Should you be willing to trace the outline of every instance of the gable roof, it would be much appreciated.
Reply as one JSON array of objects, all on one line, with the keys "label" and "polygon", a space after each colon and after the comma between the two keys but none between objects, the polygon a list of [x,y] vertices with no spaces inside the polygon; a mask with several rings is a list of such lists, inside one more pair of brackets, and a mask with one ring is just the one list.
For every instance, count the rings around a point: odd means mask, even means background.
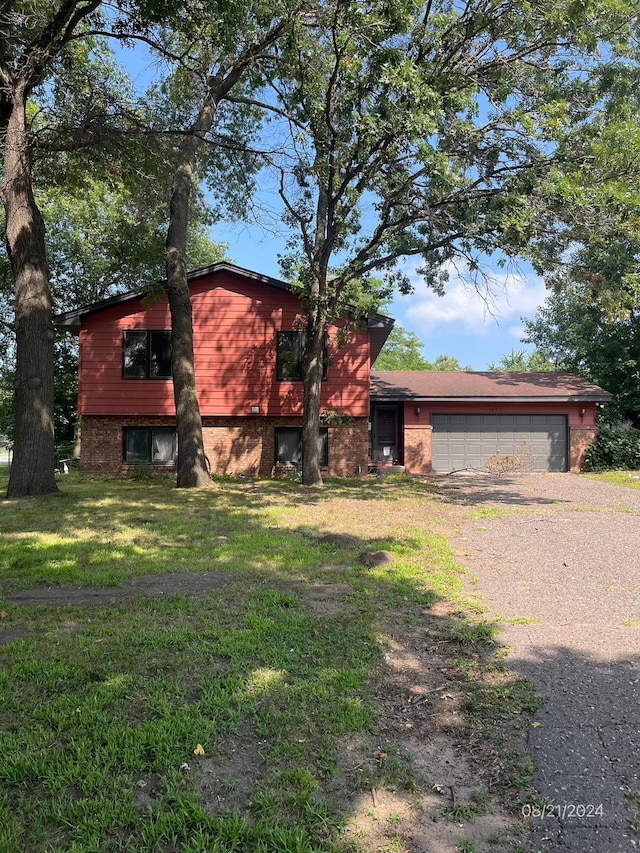
[{"label": "gable roof", "polygon": [[[121,294],[57,315],[52,319],[55,325],[73,332],[79,332],[83,319],[89,315],[117,306],[140,299],[145,294],[135,291]],[[200,279],[225,273],[239,276],[290,293],[296,293],[289,283],[225,262],[218,262],[210,266],[192,271],[187,274],[188,283],[196,282]],[[379,354],[395,323],[393,319],[380,314],[375,314],[367,319],[370,336],[371,364]]]},{"label": "gable roof", "polygon": [[371,373],[371,400],[376,401],[397,401],[412,400],[424,402],[445,402],[452,401],[482,402],[488,400],[498,402],[543,400],[549,402],[608,402],[613,395],[598,386],[568,372],[505,372],[421,371],[377,371]]}]

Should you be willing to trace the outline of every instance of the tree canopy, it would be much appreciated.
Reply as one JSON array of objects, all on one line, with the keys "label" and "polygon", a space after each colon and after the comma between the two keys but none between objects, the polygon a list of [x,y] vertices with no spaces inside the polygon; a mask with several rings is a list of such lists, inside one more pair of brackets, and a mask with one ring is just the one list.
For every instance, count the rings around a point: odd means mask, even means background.
[{"label": "tree canopy", "polygon": [[573,283],[564,287],[561,292],[552,293],[531,321],[525,321],[528,341],[557,360],[562,368],[570,370],[599,385],[614,395],[614,400],[606,407],[605,414],[612,421],[630,419],[637,426],[640,422],[640,305],[627,310],[624,317],[610,317],[605,306],[589,294],[590,284]]},{"label": "tree canopy", "polygon": [[372,369],[383,371],[395,371],[399,370],[420,371],[447,370],[471,370],[470,366],[462,367],[458,359],[452,356],[441,354],[437,356],[434,362],[428,361],[422,353],[423,344],[416,334],[396,325],[391,332]]},{"label": "tree canopy", "polygon": [[531,256],[549,287],[549,296],[532,321],[525,321],[528,342],[566,368],[576,372],[614,394],[614,401],[606,407],[605,416],[614,421],[627,418],[636,424],[640,423],[640,132],[640,101],[638,93],[638,41],[618,44],[612,54],[616,61],[615,72],[609,68],[600,69],[600,97],[591,121],[582,121],[569,130],[561,144],[564,151],[580,152],[580,157],[562,169],[551,169],[532,203],[543,220],[561,225],[530,246]]},{"label": "tree canopy", "polygon": [[549,372],[555,370],[557,366],[553,360],[538,350],[530,353],[522,349],[518,350],[512,349],[510,353],[501,357],[497,363],[491,362],[488,366],[488,370],[493,371],[538,372]]}]

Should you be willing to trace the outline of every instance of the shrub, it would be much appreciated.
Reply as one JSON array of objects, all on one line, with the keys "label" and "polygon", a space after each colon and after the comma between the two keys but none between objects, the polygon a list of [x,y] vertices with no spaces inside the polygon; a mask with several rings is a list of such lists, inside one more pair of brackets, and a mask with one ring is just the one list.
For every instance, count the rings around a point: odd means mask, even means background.
[{"label": "shrub", "polygon": [[634,429],[626,429],[600,426],[597,439],[585,452],[584,466],[586,470],[597,471],[616,469],[631,470],[640,470],[640,430]]}]

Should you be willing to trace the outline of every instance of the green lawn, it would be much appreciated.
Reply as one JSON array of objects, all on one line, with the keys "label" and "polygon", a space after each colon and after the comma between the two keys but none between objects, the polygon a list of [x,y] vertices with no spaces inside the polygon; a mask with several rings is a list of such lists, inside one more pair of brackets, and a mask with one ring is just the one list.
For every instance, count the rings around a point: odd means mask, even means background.
[{"label": "green lawn", "polygon": [[606,482],[612,485],[638,489],[640,488],[640,471],[633,471],[621,470],[619,471],[611,471],[587,474],[590,479],[594,479]]},{"label": "green lawn", "polygon": [[[411,632],[435,603],[450,600],[454,610],[465,607],[462,572],[453,559],[443,529],[451,522],[441,515],[432,486],[403,480],[336,482],[313,492],[288,482],[221,482],[207,492],[177,491],[171,481],[94,481],[68,477],[59,495],[0,503],[0,783],[0,853],[82,851],[214,853],[218,851],[340,851],[369,849],[341,831],[353,814],[357,792],[386,788],[413,792],[417,783],[409,761],[389,747],[377,751],[389,672],[387,657],[389,625]],[[469,726],[489,725],[492,690],[477,676],[492,633],[476,616],[460,614],[441,624],[441,640],[451,645],[460,679],[469,681]],[[96,605],[37,606],[14,603],[9,592],[50,587],[63,594],[66,589],[110,587],[115,598]],[[166,593],[115,600],[117,588],[131,577],[167,575]],[[511,689],[507,700],[503,684],[494,689],[502,720],[530,706],[532,697]],[[182,595],[170,575],[185,572],[214,577],[215,588]],[[357,559],[363,551],[383,550],[391,552],[396,562],[366,569]],[[359,532],[346,548],[321,541],[326,534]],[[363,760],[345,768],[344,753],[348,747]],[[482,719],[472,715],[482,705]]]}]

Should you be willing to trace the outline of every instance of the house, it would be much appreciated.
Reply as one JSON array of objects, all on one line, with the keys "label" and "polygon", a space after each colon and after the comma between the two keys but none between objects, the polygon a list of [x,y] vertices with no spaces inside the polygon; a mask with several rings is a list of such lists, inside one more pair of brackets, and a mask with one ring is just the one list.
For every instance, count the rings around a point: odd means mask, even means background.
[{"label": "house", "polygon": [[[205,451],[214,473],[265,476],[299,462],[303,404],[301,361],[300,300],[288,284],[224,262],[188,274],[193,313],[194,351]],[[152,300],[130,292],[55,317],[56,326],[80,334],[79,405],[82,433],[81,465],[84,473],[119,476],[142,464],[171,470],[175,460],[175,410],[170,359],[170,313],[166,294]],[[328,334],[326,375],[322,385],[321,406],[328,411],[349,416],[350,422],[323,426],[321,437],[324,471],[331,476],[352,476],[367,472],[370,368],[393,326],[393,320],[377,314],[364,322],[349,322],[348,342],[338,348],[335,337],[346,330],[347,322],[336,323]]]},{"label": "house", "polygon": [[[322,385],[321,406],[327,416],[320,434],[324,471],[328,476],[353,476],[366,473],[370,462],[379,465],[400,464],[408,473],[419,474],[498,464],[506,457],[530,470],[578,470],[585,450],[596,435],[596,407],[611,399],[607,392],[570,374],[552,373],[370,372],[395,322],[379,314],[365,320],[353,316],[335,323],[328,333],[326,371]],[[214,473],[263,477],[299,464],[303,406],[301,300],[290,284],[225,263],[219,263],[188,275],[193,310],[194,350],[205,450]],[[170,315],[166,294],[153,299],[129,292],[55,317],[56,325],[80,335],[79,411],[82,421],[82,471],[119,477],[144,464],[159,470],[173,470],[176,455],[175,416],[170,356]]]},{"label": "house", "polygon": [[611,394],[573,374],[561,372],[423,372],[397,371],[371,373],[371,443],[373,460],[382,463],[394,457],[411,473],[446,472],[467,468],[545,471],[579,471],[587,448],[596,438],[596,409],[611,399]]}]

